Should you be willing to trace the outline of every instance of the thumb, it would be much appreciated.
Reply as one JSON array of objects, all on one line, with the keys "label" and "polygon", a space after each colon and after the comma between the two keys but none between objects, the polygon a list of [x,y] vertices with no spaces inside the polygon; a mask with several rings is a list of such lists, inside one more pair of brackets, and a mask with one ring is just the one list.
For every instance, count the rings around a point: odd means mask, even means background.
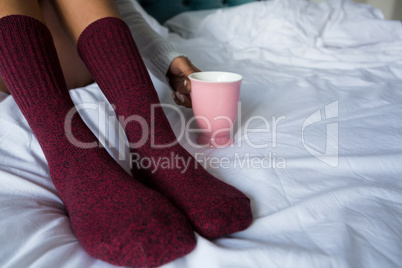
[{"label": "thumb", "polygon": [[199,72],[200,70],[194,66],[188,58],[185,58],[185,62],[183,62],[182,67],[182,71],[187,78],[190,74],[191,74],[195,72]]}]

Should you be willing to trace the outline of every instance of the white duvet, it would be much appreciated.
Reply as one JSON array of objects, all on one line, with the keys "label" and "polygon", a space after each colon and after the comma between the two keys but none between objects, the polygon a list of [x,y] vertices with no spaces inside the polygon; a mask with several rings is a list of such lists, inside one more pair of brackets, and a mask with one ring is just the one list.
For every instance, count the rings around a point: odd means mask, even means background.
[{"label": "white duvet", "polygon": [[[220,10],[210,15],[192,30],[193,38],[184,39],[176,34],[170,34],[169,39],[176,49],[189,56],[195,65],[203,70],[220,70],[237,72],[244,76],[242,88],[239,119],[234,133],[235,145],[224,149],[194,148],[191,144],[195,139],[194,135],[180,141],[209,171],[224,181],[239,188],[251,198],[254,217],[254,223],[245,231],[211,241],[198,236],[197,247],[192,253],[163,267],[400,267],[402,263],[402,86],[402,43],[401,22],[383,21],[379,10],[345,1],[333,1],[319,5],[300,0],[285,1],[259,2],[235,8]],[[36,140],[12,98],[2,93],[0,100],[0,267],[113,267],[87,255],[74,237],[62,203],[50,179],[45,159]],[[115,144],[118,128],[112,122],[110,112],[101,105],[105,100],[97,85],[93,84],[70,92],[75,103],[88,105],[82,111],[82,116],[93,131]],[[168,107],[165,111],[177,135],[183,130],[180,113]],[[152,77],[162,102],[172,104],[168,86]],[[116,145],[108,150],[127,169],[126,152]],[[180,108],[186,123],[192,117],[191,109]]]}]

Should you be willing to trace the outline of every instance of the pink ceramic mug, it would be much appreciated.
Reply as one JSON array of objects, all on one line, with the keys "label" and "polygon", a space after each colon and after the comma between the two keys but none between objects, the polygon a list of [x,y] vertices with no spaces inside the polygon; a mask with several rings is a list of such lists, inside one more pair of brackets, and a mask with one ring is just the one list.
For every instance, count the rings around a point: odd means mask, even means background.
[{"label": "pink ceramic mug", "polygon": [[191,96],[194,115],[198,126],[200,134],[197,139],[197,144],[209,147],[225,147],[233,144],[232,131],[237,118],[239,95],[240,97],[240,88],[243,77],[239,74],[227,72],[198,72],[190,75],[189,78],[191,82]]}]

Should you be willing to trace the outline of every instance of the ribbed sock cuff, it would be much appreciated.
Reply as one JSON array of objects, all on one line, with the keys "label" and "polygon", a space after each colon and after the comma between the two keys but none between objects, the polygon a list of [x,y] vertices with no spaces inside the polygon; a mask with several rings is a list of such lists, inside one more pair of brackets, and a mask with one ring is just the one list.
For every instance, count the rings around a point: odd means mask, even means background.
[{"label": "ribbed sock cuff", "polygon": [[[78,53],[85,63],[95,80],[103,91],[109,91],[109,95],[113,95],[113,99],[118,99],[120,94],[126,90],[130,90],[135,85],[152,85],[151,79],[133,38],[128,26],[123,20],[113,17],[107,17],[98,20],[90,24],[81,34],[78,40],[77,47]],[[112,89],[109,85],[113,85]]]},{"label": "ribbed sock cuff", "polygon": [[65,82],[51,33],[45,24],[34,18],[22,15],[10,15],[0,19],[0,73],[5,83],[13,97],[20,100],[19,105],[21,110],[24,110],[24,106],[32,102],[40,101],[40,98],[46,97],[42,89],[46,88],[56,93],[67,94],[62,91]]}]

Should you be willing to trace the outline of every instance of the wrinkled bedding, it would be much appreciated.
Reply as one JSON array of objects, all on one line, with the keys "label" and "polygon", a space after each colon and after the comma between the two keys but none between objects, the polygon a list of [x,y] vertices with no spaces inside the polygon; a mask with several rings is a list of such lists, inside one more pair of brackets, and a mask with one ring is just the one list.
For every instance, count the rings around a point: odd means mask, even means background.
[{"label": "wrinkled bedding", "polygon": [[[369,6],[345,1],[329,1],[318,4],[299,0],[267,1],[213,11],[193,29],[188,29],[186,39],[177,33],[170,33],[168,39],[176,49],[186,55],[202,70],[232,71],[243,75],[238,119],[234,133],[235,145],[222,149],[200,148],[193,146],[196,138],[194,132],[179,141],[212,174],[243,191],[252,201],[254,222],[247,230],[211,241],[197,235],[197,247],[192,253],[163,267],[400,267],[402,260],[402,103],[402,28],[400,22],[383,20],[381,12]],[[62,203],[51,181],[44,156],[36,140],[11,96],[0,94],[0,267],[113,267],[86,254],[72,232]],[[96,84],[70,91],[75,104],[87,107],[79,112],[90,128],[103,139],[107,149],[125,169],[129,170],[128,152],[122,139],[107,101]],[[185,126],[192,116],[191,109],[165,107],[165,112],[177,136],[186,131]],[[162,103],[173,105],[168,85],[152,76]]]}]

